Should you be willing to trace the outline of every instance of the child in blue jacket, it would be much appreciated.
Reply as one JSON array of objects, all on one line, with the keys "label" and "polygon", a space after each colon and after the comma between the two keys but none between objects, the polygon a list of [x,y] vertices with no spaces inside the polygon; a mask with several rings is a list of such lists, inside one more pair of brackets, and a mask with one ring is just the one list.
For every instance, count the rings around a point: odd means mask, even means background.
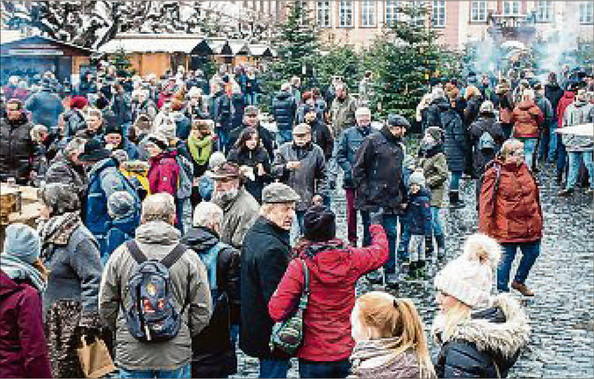
[{"label": "child in blue jacket", "polygon": [[425,188],[425,180],[422,171],[415,171],[410,175],[409,182],[409,199],[408,204],[404,218],[405,228],[410,238],[408,246],[408,250],[410,262],[408,279],[427,279],[426,256],[425,244],[427,239],[431,238],[432,234],[432,217],[430,207],[430,203],[431,195],[429,190]]}]

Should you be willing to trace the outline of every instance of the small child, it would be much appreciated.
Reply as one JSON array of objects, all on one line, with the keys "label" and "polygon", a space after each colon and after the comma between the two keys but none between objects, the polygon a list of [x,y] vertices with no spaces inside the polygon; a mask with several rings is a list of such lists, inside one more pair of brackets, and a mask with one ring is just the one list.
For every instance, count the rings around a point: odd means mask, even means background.
[{"label": "small child", "polygon": [[[430,207],[432,216],[432,224],[433,234],[437,243],[437,258],[442,260],[445,256],[445,231],[442,210],[444,206],[444,199],[447,188],[447,182],[449,175],[448,167],[443,145],[444,136],[442,128],[432,126],[426,129],[424,137],[421,142],[421,146],[419,152],[419,165],[423,170],[427,186],[431,193]],[[433,251],[433,242],[431,237],[428,241],[429,245],[427,251]]]},{"label": "small child", "polygon": [[409,182],[409,199],[408,204],[404,218],[405,228],[409,237],[408,251],[410,260],[409,273],[407,279],[427,279],[426,267],[426,252],[425,250],[426,240],[431,238],[432,232],[430,202],[431,195],[425,187],[425,179],[421,170],[417,170],[410,175]]},{"label": "small child", "polygon": [[123,243],[134,238],[135,230],[140,224],[140,210],[133,196],[126,191],[117,191],[110,195],[107,203],[108,213],[112,219],[111,226],[107,234],[105,251],[102,251],[101,259],[104,266],[105,265],[111,253]]},{"label": "small child", "polygon": [[356,302],[351,314],[351,333],[356,345],[350,357],[352,364],[350,377],[359,378],[436,378],[428,349],[427,339],[424,333],[424,327],[413,302],[407,299],[398,299],[388,293],[373,291],[360,297]]}]

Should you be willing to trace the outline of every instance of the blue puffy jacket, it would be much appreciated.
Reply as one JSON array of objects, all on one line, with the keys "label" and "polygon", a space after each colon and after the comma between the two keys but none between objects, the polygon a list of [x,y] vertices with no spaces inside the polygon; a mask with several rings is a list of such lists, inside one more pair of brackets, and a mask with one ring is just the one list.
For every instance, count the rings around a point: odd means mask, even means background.
[{"label": "blue puffy jacket", "polygon": [[430,209],[430,201],[431,197],[430,193],[427,189],[423,188],[415,194],[409,193],[408,204],[404,218],[407,231],[412,235],[431,235],[432,231],[431,225],[432,217]]},{"label": "blue puffy jacket", "polygon": [[292,130],[297,106],[294,98],[291,92],[285,91],[280,91],[275,97],[272,102],[272,113],[276,121],[278,130]]},{"label": "blue puffy jacket", "polygon": [[105,252],[102,252],[101,259],[104,266],[112,252],[122,244],[134,238],[136,228],[140,225],[140,210],[138,209],[133,213],[126,217],[113,219],[111,223],[111,227],[108,231],[106,237],[106,247]]},{"label": "blue puffy jacket", "polygon": [[134,187],[122,173],[120,173],[113,158],[107,158],[95,164],[89,175],[85,221],[88,228],[97,239],[100,245],[100,250],[102,257],[107,251],[107,234],[112,226],[112,218],[109,216],[107,208],[107,200],[112,193],[119,191],[127,191],[135,198],[136,208],[140,209],[140,200]]},{"label": "blue puffy jacket", "polygon": [[45,88],[31,96],[25,103],[25,108],[31,112],[32,116],[32,124],[42,124],[49,128],[57,127],[59,115],[64,111],[64,107],[60,98],[48,88]]}]

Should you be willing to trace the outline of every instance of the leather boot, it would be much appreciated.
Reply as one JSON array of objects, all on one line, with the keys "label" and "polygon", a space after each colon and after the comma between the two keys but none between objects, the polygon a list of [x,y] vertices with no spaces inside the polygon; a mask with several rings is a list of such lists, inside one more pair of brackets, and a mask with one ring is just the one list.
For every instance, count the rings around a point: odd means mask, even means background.
[{"label": "leather boot", "polygon": [[522,295],[530,297],[534,296],[534,291],[527,287],[524,283],[520,283],[514,280],[511,285],[512,288],[520,292]]}]

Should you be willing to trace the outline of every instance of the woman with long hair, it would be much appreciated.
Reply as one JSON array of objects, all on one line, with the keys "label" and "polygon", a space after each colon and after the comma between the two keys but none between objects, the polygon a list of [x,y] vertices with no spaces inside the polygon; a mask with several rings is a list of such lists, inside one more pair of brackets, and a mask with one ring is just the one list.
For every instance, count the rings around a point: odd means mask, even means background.
[{"label": "woman with long hair", "polygon": [[264,186],[270,182],[271,163],[270,158],[266,150],[263,146],[258,133],[256,129],[251,127],[246,127],[241,133],[234,147],[229,153],[227,160],[236,163],[241,167],[249,168],[246,175],[248,179],[245,184],[246,189],[260,203]]},{"label": "woman with long hair", "polygon": [[515,363],[521,351],[528,344],[530,333],[528,319],[518,302],[506,294],[491,296],[494,276],[493,272],[501,254],[501,248],[496,240],[483,234],[474,234],[469,237],[465,244],[463,254],[449,263],[436,275],[435,282],[439,312],[432,327],[435,340],[441,347],[435,366],[436,375],[441,378],[462,377],[501,378],[506,377],[509,370]]},{"label": "woman with long hair", "polygon": [[388,293],[374,291],[361,296],[356,302],[351,315],[352,337],[357,342],[350,359],[352,363],[351,376],[358,378],[435,378],[435,372],[432,364],[422,321],[413,302],[407,299],[398,299]]}]

